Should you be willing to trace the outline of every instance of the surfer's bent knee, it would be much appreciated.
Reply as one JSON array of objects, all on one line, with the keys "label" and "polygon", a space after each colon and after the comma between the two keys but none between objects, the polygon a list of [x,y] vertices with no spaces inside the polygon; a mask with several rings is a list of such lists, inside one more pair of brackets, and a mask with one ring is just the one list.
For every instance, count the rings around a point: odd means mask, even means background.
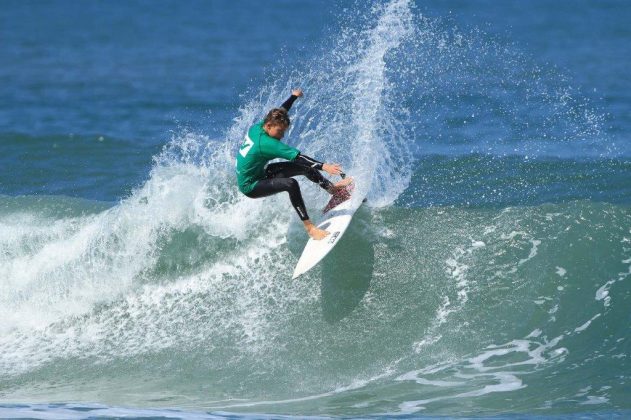
[{"label": "surfer's bent knee", "polygon": [[289,195],[291,203],[302,221],[310,220],[301,194],[299,182],[292,178],[275,178],[268,180],[260,181],[254,189],[250,192],[244,194],[250,198],[260,198],[286,191]]}]

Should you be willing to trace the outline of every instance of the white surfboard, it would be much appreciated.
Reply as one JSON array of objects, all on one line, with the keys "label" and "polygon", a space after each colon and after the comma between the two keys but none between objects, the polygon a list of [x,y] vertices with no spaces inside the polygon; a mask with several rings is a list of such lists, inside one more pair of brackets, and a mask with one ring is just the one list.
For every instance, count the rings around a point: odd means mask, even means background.
[{"label": "white surfboard", "polygon": [[326,213],[326,218],[317,227],[331,233],[322,240],[309,239],[295,268],[292,279],[294,279],[308,271],[323,259],[335,246],[339,241],[348,227],[352,219],[353,215],[362,202],[361,198],[355,196],[357,189],[355,189],[355,194],[349,199],[334,207]]}]

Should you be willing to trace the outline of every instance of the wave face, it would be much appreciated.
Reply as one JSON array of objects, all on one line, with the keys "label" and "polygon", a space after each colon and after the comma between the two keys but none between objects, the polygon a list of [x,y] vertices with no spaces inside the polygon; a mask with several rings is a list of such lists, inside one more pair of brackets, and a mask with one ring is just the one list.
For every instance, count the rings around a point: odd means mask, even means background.
[{"label": "wave face", "polygon": [[[358,14],[347,12],[340,32],[301,68],[282,72],[247,101],[220,141],[190,130],[178,132],[155,159],[147,180],[116,204],[57,196],[0,196],[0,398],[5,401],[55,402],[82,401],[134,407],[176,407],[220,412],[353,415],[386,414],[472,415],[506,413],[575,413],[630,409],[628,308],[631,303],[631,176],[625,147],[607,142],[600,116],[551,77],[523,64],[526,59],[475,32],[461,33],[422,15],[406,0],[394,0]],[[246,130],[265,110],[281,103],[289,88],[300,84],[308,94],[295,107],[289,141],[307,154],[340,163],[358,178],[368,197],[340,244],[320,265],[296,282],[289,280],[306,238],[284,195],[253,201],[237,193],[234,176],[234,154]],[[301,181],[309,211],[315,216],[327,198],[317,188]]]}]

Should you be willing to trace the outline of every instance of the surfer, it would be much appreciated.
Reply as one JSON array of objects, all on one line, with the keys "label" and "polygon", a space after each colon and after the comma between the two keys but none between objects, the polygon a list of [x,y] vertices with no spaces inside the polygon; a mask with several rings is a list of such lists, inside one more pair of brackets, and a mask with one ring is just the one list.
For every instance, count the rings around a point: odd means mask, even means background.
[{"label": "surfer", "polygon": [[[236,164],[237,180],[240,191],[249,198],[259,198],[269,196],[284,191],[288,192],[291,202],[310,237],[319,241],[330,233],[318,228],[310,221],[300,190],[299,183],[292,177],[303,175],[332,195],[341,190],[347,185],[352,182],[352,178],[348,177],[334,184],[322,176],[319,171],[323,171],[333,176],[342,174],[342,168],[340,164],[334,163],[324,163],[302,154],[299,150],[280,141],[290,124],[288,112],[295,100],[303,95],[302,89],[295,89],[281,107],[270,110],[262,121],[252,126],[248,131],[237,155]],[[282,158],[288,161],[273,163],[266,166],[267,162],[276,158]]]}]

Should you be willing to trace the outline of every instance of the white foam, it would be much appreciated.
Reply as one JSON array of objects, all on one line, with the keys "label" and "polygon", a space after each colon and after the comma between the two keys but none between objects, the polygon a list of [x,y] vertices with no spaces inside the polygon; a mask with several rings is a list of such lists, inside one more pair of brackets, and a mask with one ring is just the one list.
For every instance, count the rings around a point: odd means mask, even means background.
[{"label": "white foam", "polygon": [[377,381],[381,379],[392,375],[392,372],[388,369],[385,371],[367,379],[355,379],[350,384],[337,387],[331,391],[302,397],[280,400],[272,400],[251,402],[232,404],[229,405],[221,404],[222,409],[230,408],[249,407],[284,404],[290,404],[321,399],[333,396],[366,387],[369,384]]},{"label": "white foam", "polygon": [[[425,405],[435,402],[449,399],[477,397],[491,393],[504,392],[508,392],[520,389],[525,387],[520,379],[514,375],[507,373],[496,373],[491,375],[487,375],[499,381],[496,384],[486,385],[480,389],[444,397],[437,397],[428,399],[412,401],[407,401],[399,405],[399,409],[404,413],[413,413],[425,409]],[[479,376],[470,375],[469,379],[474,378],[478,380]],[[454,383],[447,386],[451,386],[462,383]]]},{"label": "white foam", "polygon": [[598,301],[603,301],[605,307],[608,307],[610,304],[611,298],[609,295],[609,287],[616,282],[614,281],[616,280],[609,280],[602,286],[596,291],[595,298]]},{"label": "white foam", "polygon": [[537,255],[538,247],[541,243],[541,241],[539,240],[531,239],[530,241],[532,245],[531,249],[527,258],[522,259],[518,262],[518,266],[519,266],[527,262],[533,258]]},{"label": "white foam", "polygon": [[442,302],[436,311],[433,322],[427,331],[425,337],[413,344],[413,348],[416,353],[420,353],[424,347],[435,343],[443,337],[439,332],[440,326],[447,322],[448,316],[452,313],[459,311],[465,306],[469,299],[468,295],[471,287],[467,274],[475,260],[477,252],[486,246],[485,242],[473,239],[470,239],[470,246],[456,246],[450,257],[445,260],[445,272],[454,280],[455,290],[457,300],[452,305],[452,299],[447,295],[442,296]]},{"label": "white foam", "polygon": [[[26,216],[38,221],[38,215],[23,216],[18,219],[3,218],[1,229],[13,231],[14,235],[5,241],[24,242],[30,231],[45,232],[35,236],[41,243],[19,255],[15,254],[0,269],[1,275],[8,280],[2,283],[0,314],[3,320],[1,324],[0,347],[7,350],[0,353],[0,373],[10,376],[38,367],[57,357],[95,357],[106,359],[112,355],[131,355],[166,348],[185,342],[193,344],[208,335],[203,324],[172,330],[187,317],[194,319],[197,294],[230,294],[237,290],[225,277],[248,278],[251,264],[259,258],[263,262],[286,242],[286,231],[292,215],[290,206],[272,205],[263,213],[260,200],[251,200],[237,194],[234,187],[222,192],[224,200],[208,202],[209,181],[207,167],[167,160],[154,167],[149,180],[119,205],[97,214],[71,219],[57,219],[47,231],[46,220],[28,225],[22,233],[14,222],[24,221]],[[216,261],[210,267],[199,266],[196,273],[162,284],[143,284],[145,273],[153,267],[161,251],[161,242],[176,232],[193,227],[202,228],[209,237],[238,239],[249,237],[248,245],[239,245],[225,261]],[[259,272],[260,278],[248,289],[231,298],[233,316],[217,311],[241,336],[247,349],[255,352],[267,333],[265,306],[259,301],[272,292],[261,290],[265,286],[276,291],[275,275],[265,275],[265,270],[280,272],[277,261]],[[221,159],[211,164],[223,165]],[[221,178],[220,172],[213,179]]]},{"label": "white foam", "polygon": [[592,322],[596,319],[602,315],[599,313],[598,313],[589,320],[582,325],[574,329],[574,332],[581,332],[588,328]]},{"label": "white foam", "polygon": [[[562,335],[548,341],[544,338],[540,341],[531,340],[542,336],[542,331],[538,329],[533,331],[524,340],[514,340],[501,345],[491,345],[479,354],[461,362],[441,363],[400,375],[395,380],[400,381],[412,381],[424,386],[431,386],[449,389],[454,388],[453,394],[448,392],[438,397],[404,402],[398,406],[402,413],[412,413],[425,409],[427,405],[435,402],[453,399],[477,397],[492,393],[514,391],[525,387],[519,376],[529,372],[526,367],[538,367],[553,362],[558,363],[563,361],[568,351],[565,347],[557,347],[563,337]],[[458,392],[462,387],[474,389],[464,392]],[[520,361],[519,355],[526,358]]]},{"label": "white foam", "polygon": [[538,329],[534,329],[530,334],[525,337],[528,338],[535,338],[539,337],[542,333],[542,330]]},{"label": "white foam", "polygon": [[[513,240],[518,236],[523,236],[521,237],[528,236],[526,232],[522,231],[512,231],[508,234],[501,234],[500,238],[503,240]],[[510,210],[508,209],[504,210],[506,211]]]},{"label": "white foam", "polygon": [[587,396],[587,400],[579,403],[581,405],[594,405],[605,404],[609,402],[609,398],[602,396]]}]

